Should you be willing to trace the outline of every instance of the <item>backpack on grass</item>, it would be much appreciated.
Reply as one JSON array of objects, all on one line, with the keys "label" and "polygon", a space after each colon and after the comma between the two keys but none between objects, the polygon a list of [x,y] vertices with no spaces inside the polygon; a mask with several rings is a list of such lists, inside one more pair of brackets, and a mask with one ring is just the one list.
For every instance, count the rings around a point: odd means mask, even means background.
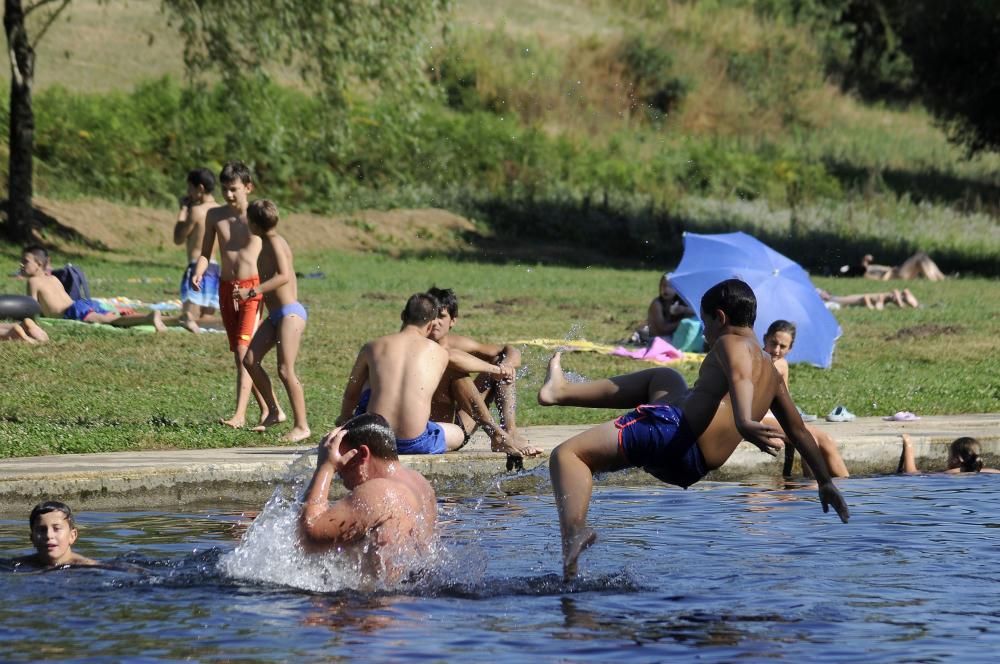
[{"label": "backpack on grass", "polygon": [[52,271],[52,275],[56,277],[62,284],[69,295],[74,301],[82,299],[90,299],[90,294],[89,283],[83,271],[77,266],[67,262],[65,267],[57,269]]}]

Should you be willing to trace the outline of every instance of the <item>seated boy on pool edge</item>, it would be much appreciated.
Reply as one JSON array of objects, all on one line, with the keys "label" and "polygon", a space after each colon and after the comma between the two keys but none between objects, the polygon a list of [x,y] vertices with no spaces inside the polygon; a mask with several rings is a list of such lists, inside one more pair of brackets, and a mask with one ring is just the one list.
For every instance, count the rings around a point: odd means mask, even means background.
[{"label": "seated boy on pool edge", "polygon": [[[559,445],[550,456],[550,472],[559,515],[563,549],[564,576],[568,580],[576,575],[578,556],[596,540],[596,533],[586,525],[594,474],[639,466],[659,479],[686,488],[701,479],[708,472],[723,465],[744,438],[773,456],[782,445],[771,439],[790,440],[814,470],[824,513],[831,504],[844,523],[849,517],[847,505],[834,485],[817,447],[807,430],[769,356],[762,351],[752,328],[756,315],[756,298],[748,285],[734,278],[712,286],[702,298],[701,311],[709,351],[700,368],[698,379],[690,392],[660,397],[621,417],[580,434]],[[564,381],[556,356],[538,398],[541,403],[559,403],[551,397]],[[727,393],[731,396],[732,416],[716,417],[720,404]],[[759,421],[770,407],[785,433]],[[572,404],[606,406],[595,397],[578,396]],[[628,375],[609,387],[624,394]],[[647,382],[642,391],[645,395],[651,371],[637,372]]]},{"label": "seated boy on pool edge", "polygon": [[72,545],[77,541],[78,533],[70,507],[58,501],[48,501],[36,505],[31,512],[29,519],[31,541],[36,550],[34,554],[13,559],[15,568],[22,566],[37,568],[51,568],[72,565],[91,566],[99,563],[72,551]]}]

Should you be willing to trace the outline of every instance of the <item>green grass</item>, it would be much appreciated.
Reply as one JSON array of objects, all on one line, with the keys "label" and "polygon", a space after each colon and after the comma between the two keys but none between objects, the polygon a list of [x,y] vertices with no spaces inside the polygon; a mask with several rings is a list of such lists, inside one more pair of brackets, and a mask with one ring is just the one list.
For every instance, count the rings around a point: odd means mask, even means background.
[{"label": "green grass", "polygon": [[[215,447],[276,444],[281,430],[263,435],[225,429],[214,422],[232,410],[234,366],[223,335],[173,332],[161,335],[58,327],[45,347],[0,344],[0,381],[5,386],[0,409],[0,456],[144,449]],[[379,255],[331,253],[298,255],[296,265],[301,272],[324,271],[328,278],[299,280],[300,296],[311,314],[299,362],[312,428],[317,435],[328,429],[338,413],[345,379],[358,349],[367,339],[397,330],[398,313],[407,295],[432,285],[455,287],[461,299],[458,332],[493,341],[544,337],[609,342],[623,338],[644,313],[658,278],[657,272],[423,259],[396,260]],[[919,282],[909,284],[924,305],[921,309],[875,312],[853,308],[837,312],[844,330],[831,371],[795,366],[791,373],[792,394],[805,410],[822,414],[841,403],[859,415],[880,415],[908,409],[923,415],[996,411],[1000,400],[1000,317],[994,305],[1000,295],[999,282],[980,279],[958,279],[934,284]],[[148,301],[167,299],[181,273],[174,253],[153,251],[147,259],[124,262],[91,258],[80,261],[91,279],[94,295],[123,295]],[[593,423],[610,417],[610,411],[539,407],[535,400],[549,353],[527,346],[518,390],[521,425]],[[563,367],[590,379],[636,370],[647,364],[589,353],[567,354]],[[816,279],[816,283],[840,295],[873,289],[875,281]],[[13,271],[14,251],[4,248],[0,258]],[[4,291],[20,292],[21,283],[10,281]],[[693,368],[682,370],[693,381]]]}]

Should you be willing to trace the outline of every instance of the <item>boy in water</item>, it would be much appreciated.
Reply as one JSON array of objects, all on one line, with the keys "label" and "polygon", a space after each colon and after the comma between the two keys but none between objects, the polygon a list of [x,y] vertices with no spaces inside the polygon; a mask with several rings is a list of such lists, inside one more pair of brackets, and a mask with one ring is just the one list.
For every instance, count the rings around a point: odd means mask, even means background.
[{"label": "boy in water", "polygon": [[[476,426],[481,426],[490,438],[492,452],[507,452],[517,458],[537,455],[542,453],[522,437],[516,426],[515,416],[516,389],[514,380],[500,381],[487,374],[480,374],[474,381],[468,372],[448,370],[433,401],[431,419],[440,422],[455,422],[467,432],[473,431]],[[430,338],[446,349],[456,349],[495,365],[504,364],[515,370],[521,365],[520,351],[514,346],[483,343],[469,337],[452,333],[458,314],[458,302],[453,290],[432,287],[427,292],[438,299],[441,308]],[[490,412],[490,404],[496,402],[500,424],[495,422]]]},{"label": "boy in water", "polygon": [[284,442],[298,442],[310,436],[302,385],[295,371],[295,364],[307,318],[306,310],[297,300],[297,283],[290,246],[276,231],[279,215],[275,204],[268,200],[257,200],[250,204],[247,213],[249,227],[252,233],[262,239],[262,247],[257,263],[261,283],[255,287],[242,287],[233,292],[233,296],[240,304],[263,294],[269,315],[258,328],[244,357],[244,366],[249,373],[257,390],[264,396],[268,415],[254,431],[260,431],[284,421],[285,417],[276,400],[270,379],[261,364],[264,356],[277,344],[278,354],[278,372],[290,400],[294,421],[293,429],[280,438]]},{"label": "boy in water", "polygon": [[40,568],[50,568],[71,565],[91,566],[99,563],[72,551],[71,547],[77,541],[78,533],[70,507],[58,501],[49,501],[36,505],[31,512],[29,519],[31,541],[36,550],[35,554],[14,559],[15,570],[18,566]]},{"label": "boy in water", "polygon": [[201,252],[205,231],[205,222],[208,211],[218,206],[212,194],[215,184],[215,177],[209,169],[199,168],[189,172],[187,176],[187,193],[180,201],[180,209],[173,233],[173,240],[176,245],[185,245],[189,263],[183,275],[180,287],[180,298],[182,302],[182,314],[178,322],[191,332],[199,332],[198,321],[204,317],[211,316],[218,307],[219,264],[212,260],[202,277],[199,290],[193,290],[191,282]]},{"label": "boy in water", "polygon": [[380,337],[366,344],[359,353],[345,388],[338,425],[361,413],[377,413],[385,418],[395,433],[398,452],[402,454],[439,454],[459,449],[469,441],[461,427],[450,422],[440,423],[431,421],[432,400],[446,372],[450,368],[468,373],[486,373],[496,375],[502,380],[512,380],[514,371],[504,364],[494,365],[456,349],[448,350],[429,339],[441,307],[437,299],[426,293],[418,293],[410,297],[401,313],[402,326],[399,332]]},{"label": "boy in water", "polygon": [[252,176],[248,167],[240,161],[226,163],[219,176],[226,205],[213,208],[207,211],[202,245],[191,280],[192,289],[199,292],[203,287],[217,237],[219,242],[221,262],[219,292],[220,310],[236,365],[236,410],[229,419],[220,419],[220,423],[233,428],[242,428],[246,421],[246,412],[252,390],[261,410],[260,423],[264,422],[269,414],[263,397],[254,387],[243,361],[257,325],[259,308],[262,297],[259,293],[241,302],[233,297],[238,288],[256,288],[260,283],[257,264],[262,245],[261,239],[250,232],[247,220],[248,196],[253,190]]},{"label": "boy in water", "polygon": [[140,325],[152,325],[159,332],[167,330],[159,311],[153,311],[147,315],[123,315],[116,311],[111,311],[97,301],[83,298],[74,301],[66,291],[64,286],[51,272],[50,260],[47,250],[39,246],[28,246],[23,252],[20,266],[21,272],[26,278],[26,293],[38,301],[43,315],[52,318],[61,318],[96,324],[105,324],[125,328]]},{"label": "boy in water", "polygon": [[[361,570],[368,577],[398,578],[408,562],[415,565],[426,554],[434,535],[437,515],[435,491],[421,474],[402,465],[398,459],[394,433],[384,418],[376,414],[363,414],[352,419],[325,436],[319,444],[317,468],[306,492],[300,519],[300,534],[310,550],[337,548],[360,556]],[[331,480],[338,473],[350,493],[332,504],[328,502]]]},{"label": "boy in water", "polygon": [[[700,369],[698,379],[690,392],[677,372],[648,370],[611,379],[581,384],[569,384],[561,372],[558,352],[550,362],[549,373],[538,395],[542,405],[560,404],[618,408],[628,401],[636,409],[613,421],[590,429],[559,445],[550,456],[550,472],[561,526],[564,578],[575,578],[579,555],[596,540],[596,533],[586,525],[594,474],[638,466],[663,481],[686,488],[723,464],[744,438],[772,456],[782,447],[780,441],[790,439],[815,472],[823,511],[831,505],[846,524],[849,512],[769,356],[761,350],[752,328],[756,315],[756,299],[748,284],[732,278],[710,288],[701,299],[701,312],[709,351]],[[784,432],[759,422],[770,406]],[[731,402],[731,414],[722,403],[728,392]]]}]

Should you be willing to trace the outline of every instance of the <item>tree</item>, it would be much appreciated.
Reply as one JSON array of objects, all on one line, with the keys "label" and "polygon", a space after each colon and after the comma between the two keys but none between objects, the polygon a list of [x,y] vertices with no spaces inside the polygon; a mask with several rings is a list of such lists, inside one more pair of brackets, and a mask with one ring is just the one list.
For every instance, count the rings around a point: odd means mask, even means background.
[{"label": "tree", "polygon": [[[415,93],[427,88],[426,63],[430,50],[427,35],[449,4],[449,0],[193,0],[161,0],[169,23],[175,23],[185,41],[184,60],[190,77],[214,69],[226,82],[234,84],[262,73],[262,66],[275,63],[297,67],[305,79],[314,83],[333,109],[346,105],[349,87],[355,82],[384,91]],[[73,0],[5,0],[4,20],[11,62],[10,125],[10,155],[6,233],[13,242],[26,242],[32,239],[37,221],[32,209],[34,126],[32,91],[34,79],[35,47]],[[29,37],[29,25],[39,26],[33,39]]]},{"label": "tree", "polygon": [[[11,69],[9,128],[9,170],[6,232],[13,242],[23,243],[31,241],[36,222],[32,206],[33,186],[34,114],[32,103],[32,92],[34,81],[35,49],[48,30],[72,0],[40,0],[24,3],[20,0],[5,0],[4,23]],[[32,39],[28,34],[27,19],[39,11],[38,20],[32,23],[39,26]]]},{"label": "tree", "polygon": [[426,64],[430,51],[427,36],[429,29],[437,23],[450,0],[272,0],[266,3],[255,0],[163,0],[163,4],[178,22],[180,31],[185,40],[184,62],[190,74],[215,70],[226,80],[238,79],[258,70],[263,63],[276,63],[297,67],[305,80],[317,83],[319,92],[334,106],[343,106],[351,83],[377,84],[381,90],[412,92],[427,87]]}]

